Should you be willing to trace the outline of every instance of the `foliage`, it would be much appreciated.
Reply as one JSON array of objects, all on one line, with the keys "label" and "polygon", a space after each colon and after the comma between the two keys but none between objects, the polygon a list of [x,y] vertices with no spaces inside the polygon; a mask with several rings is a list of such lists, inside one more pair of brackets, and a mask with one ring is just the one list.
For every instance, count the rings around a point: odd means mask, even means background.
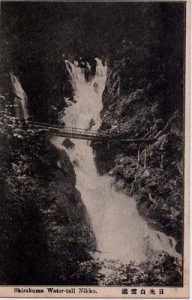
[{"label": "foliage", "polygon": [[[35,130],[24,122],[16,119],[11,115],[11,104],[6,104],[6,108],[2,109],[0,119],[1,129],[0,133],[1,145],[1,152],[0,187],[2,194],[0,204],[1,208],[0,221],[0,229],[1,233],[0,244],[1,263],[0,282],[6,284],[69,284],[87,279],[77,275],[80,271],[80,264],[91,264],[90,250],[95,248],[94,234],[91,230],[86,210],[81,200],[80,195],[75,188],[75,175],[66,153],[58,151],[48,140],[45,131]],[[95,275],[88,274],[87,282],[96,283]],[[58,159],[64,168],[57,166]]]},{"label": "foliage", "polygon": [[113,261],[106,261],[102,263],[105,270],[106,275],[102,278],[100,282],[102,285],[127,286],[176,286],[181,285],[182,278],[181,277],[181,269],[179,264],[175,258],[169,256],[165,253],[155,253],[151,259],[145,262],[138,264],[135,262],[131,262],[128,264],[123,265],[123,264]]}]

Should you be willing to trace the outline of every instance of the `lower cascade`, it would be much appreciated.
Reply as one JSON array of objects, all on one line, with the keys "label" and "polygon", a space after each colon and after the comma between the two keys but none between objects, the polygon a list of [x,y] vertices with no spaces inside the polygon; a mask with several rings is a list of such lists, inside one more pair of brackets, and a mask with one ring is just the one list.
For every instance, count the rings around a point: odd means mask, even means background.
[{"label": "lower cascade", "polygon": [[[122,192],[116,190],[114,184],[114,180],[111,176],[99,174],[94,161],[94,154],[89,142],[84,140],[72,139],[74,146],[70,148],[62,146],[63,138],[55,137],[52,141],[59,147],[65,149],[69,156],[75,170],[77,180],[76,187],[79,191],[86,207],[91,220],[97,243],[97,254],[100,259],[109,259],[118,260],[125,264],[134,261],[138,263],[148,260],[154,251],[163,251],[178,258],[179,256],[175,249],[175,240],[161,232],[152,229],[147,223],[139,214],[136,205],[136,201]],[[71,80],[74,92],[74,102],[67,100],[68,106],[65,110],[65,114],[63,119],[67,127],[90,129],[96,130],[101,126],[100,113],[102,109],[102,95],[105,85],[107,74],[107,66],[98,59],[96,59],[97,65],[95,75],[86,80],[85,75],[85,69],[78,66],[78,64],[65,61]]]}]

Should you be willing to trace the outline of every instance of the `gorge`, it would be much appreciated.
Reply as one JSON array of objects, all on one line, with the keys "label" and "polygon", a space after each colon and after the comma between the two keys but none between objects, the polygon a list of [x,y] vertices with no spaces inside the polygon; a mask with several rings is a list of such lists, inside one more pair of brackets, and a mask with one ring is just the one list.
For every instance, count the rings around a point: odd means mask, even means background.
[{"label": "gorge", "polygon": [[[168,4],[132,4],[119,7],[115,4],[83,4],[77,8],[74,4],[48,3],[42,7],[38,4],[13,3],[3,5],[1,35],[3,43],[1,54],[1,64],[4,71],[1,75],[2,86],[0,92],[5,99],[10,107],[6,110],[5,106],[1,118],[3,144],[9,143],[8,152],[2,145],[1,160],[7,163],[2,167],[1,186],[5,186],[4,177],[9,178],[6,182],[6,196],[2,202],[1,229],[2,233],[1,250],[3,261],[0,276],[2,282],[28,284],[69,284],[132,285],[136,284],[155,285],[182,285],[182,279],[183,185],[183,163],[182,159],[183,127],[183,70],[182,41],[184,9],[182,5],[175,7]],[[153,144],[139,148],[134,145],[103,145],[80,140],[63,141],[63,138],[50,137],[46,132],[26,131],[20,126],[13,125],[11,131],[5,120],[13,113],[14,107],[9,75],[6,70],[16,75],[28,98],[30,115],[34,120],[86,129],[90,128],[103,132],[112,130],[122,132],[127,137],[157,137]],[[166,14],[166,8],[173,12],[171,16]],[[20,274],[16,271],[21,263]],[[32,31],[30,23],[35,24]],[[8,255],[3,251],[8,248]]]}]

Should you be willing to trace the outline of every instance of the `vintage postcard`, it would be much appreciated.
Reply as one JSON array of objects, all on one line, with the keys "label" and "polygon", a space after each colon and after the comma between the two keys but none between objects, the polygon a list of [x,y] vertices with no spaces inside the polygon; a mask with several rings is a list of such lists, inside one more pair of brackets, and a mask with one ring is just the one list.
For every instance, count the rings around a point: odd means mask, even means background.
[{"label": "vintage postcard", "polygon": [[60,1],[56,2],[36,1],[1,1],[0,26],[0,297],[115,298],[189,298],[189,112],[190,28],[189,1]]}]

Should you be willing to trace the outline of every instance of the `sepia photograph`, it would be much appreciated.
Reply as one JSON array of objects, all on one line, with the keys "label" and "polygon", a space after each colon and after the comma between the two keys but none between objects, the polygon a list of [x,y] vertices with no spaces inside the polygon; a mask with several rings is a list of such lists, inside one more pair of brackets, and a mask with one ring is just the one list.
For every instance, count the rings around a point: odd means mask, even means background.
[{"label": "sepia photograph", "polygon": [[0,297],[131,297],[135,298],[148,297],[169,297],[175,299],[181,294],[187,298],[188,273],[185,267],[188,260],[188,199],[186,190],[187,158],[187,116],[189,108],[186,87],[186,44],[187,38],[186,1],[114,2],[92,2],[1,1],[0,20]]}]

